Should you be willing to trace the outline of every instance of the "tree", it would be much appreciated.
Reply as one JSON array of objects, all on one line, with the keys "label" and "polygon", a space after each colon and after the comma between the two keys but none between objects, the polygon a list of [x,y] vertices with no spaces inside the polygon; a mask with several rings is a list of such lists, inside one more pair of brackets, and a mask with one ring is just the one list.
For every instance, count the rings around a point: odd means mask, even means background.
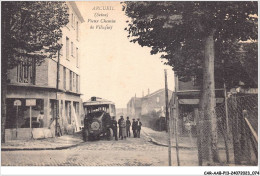
[{"label": "tree", "polygon": [[58,42],[62,35],[61,27],[68,23],[68,15],[67,10],[68,8],[65,2],[57,2],[39,1],[35,2],[23,1],[2,1],[2,37],[1,35],[2,42],[2,63],[1,70],[2,77],[1,81],[2,85],[1,100],[2,101],[1,108],[1,143],[5,142],[5,133],[6,111],[7,76],[7,70],[14,67],[25,58],[32,58],[39,66],[45,58],[54,56],[62,46],[59,42]]},{"label": "tree", "polygon": [[233,57],[229,55],[234,53],[235,48],[233,44],[239,41],[257,40],[257,18],[253,15],[257,13],[257,2],[198,2],[125,2],[125,13],[130,19],[127,29],[132,42],[138,42],[139,45],[151,47],[151,54],[162,53],[161,57],[166,59],[169,65],[173,66],[173,69],[181,79],[190,79],[191,76],[197,76],[203,79],[202,94],[200,100],[200,110],[204,112],[203,117],[206,134],[205,140],[207,149],[204,151],[206,160],[209,161],[219,162],[217,143],[217,127],[215,111],[214,109],[216,105],[215,96],[215,78],[214,71],[216,67],[221,68],[221,62],[223,59],[228,60]]}]

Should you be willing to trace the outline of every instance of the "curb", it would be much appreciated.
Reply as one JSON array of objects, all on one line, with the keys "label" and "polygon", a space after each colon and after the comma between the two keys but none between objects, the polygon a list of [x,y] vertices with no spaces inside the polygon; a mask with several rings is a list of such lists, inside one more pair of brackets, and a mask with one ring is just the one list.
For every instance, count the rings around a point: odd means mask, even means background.
[{"label": "curb", "polygon": [[[148,138],[150,140],[148,141],[154,144],[159,146],[168,147],[168,145],[161,143],[157,141],[148,134],[147,135],[147,131],[146,133],[143,129],[143,131]],[[195,149],[198,147],[191,147],[179,146],[179,148],[184,149]],[[171,148],[175,148],[177,147],[172,145]]]},{"label": "curb", "polygon": [[23,151],[38,150],[61,150],[71,148],[78,146],[83,143],[85,142],[81,142],[79,143],[67,146],[56,147],[50,148],[6,148],[8,147],[4,148],[6,147],[3,148],[2,146],[1,151],[18,151],[25,150]]},{"label": "curb", "polygon": [[[143,130],[144,134],[148,137],[149,141],[150,142],[154,144],[159,146],[168,147],[168,145],[161,143],[157,141],[148,134]],[[180,146],[179,144],[179,148],[184,149],[197,149],[197,145],[196,147],[190,147]],[[219,150],[225,150],[225,147],[218,147]],[[176,148],[176,146],[172,145],[171,148]]]}]

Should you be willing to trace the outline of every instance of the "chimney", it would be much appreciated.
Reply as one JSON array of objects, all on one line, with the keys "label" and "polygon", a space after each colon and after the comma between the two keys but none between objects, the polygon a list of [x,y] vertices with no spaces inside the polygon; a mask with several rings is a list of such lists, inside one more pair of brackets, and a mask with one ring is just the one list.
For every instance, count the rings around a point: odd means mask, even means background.
[{"label": "chimney", "polygon": [[148,87],[148,95],[150,95],[150,89]]}]

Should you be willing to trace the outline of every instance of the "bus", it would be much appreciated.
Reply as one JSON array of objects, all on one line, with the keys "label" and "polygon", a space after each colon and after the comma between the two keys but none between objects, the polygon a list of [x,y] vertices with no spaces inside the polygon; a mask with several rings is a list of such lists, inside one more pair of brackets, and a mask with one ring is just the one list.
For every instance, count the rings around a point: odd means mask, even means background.
[{"label": "bus", "polygon": [[91,140],[98,139],[101,137],[105,137],[110,140],[111,140],[113,136],[113,132],[112,128],[111,119],[116,116],[116,114],[115,103],[111,101],[101,98],[97,97],[91,97],[91,99],[83,103],[84,113],[85,111],[84,127],[82,132],[83,136],[83,140],[86,141]]}]

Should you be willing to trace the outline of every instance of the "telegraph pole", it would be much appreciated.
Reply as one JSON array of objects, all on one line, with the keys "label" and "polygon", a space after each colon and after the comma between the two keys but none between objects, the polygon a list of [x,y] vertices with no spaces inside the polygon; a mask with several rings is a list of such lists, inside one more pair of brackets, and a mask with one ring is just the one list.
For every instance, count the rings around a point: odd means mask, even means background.
[{"label": "telegraph pole", "polygon": [[166,69],[164,70],[165,74],[165,102],[166,116],[168,131],[168,156],[169,166],[171,166],[172,165],[171,160],[171,123],[168,110],[168,90],[167,75],[167,71]]},{"label": "telegraph pole", "polygon": [[179,153],[178,135],[178,124],[179,112],[178,97],[177,93],[178,89],[178,77],[177,75],[174,77],[175,81],[175,87],[174,102],[174,110],[175,126],[175,134],[176,148],[177,162],[178,166],[180,166]]},{"label": "telegraph pole", "polygon": [[55,136],[58,136],[58,123],[59,107],[58,93],[59,89],[59,81],[60,77],[59,73],[60,67],[60,49],[58,49],[58,53],[57,64],[57,78],[56,82],[57,80],[56,85],[56,111],[55,126]]}]

